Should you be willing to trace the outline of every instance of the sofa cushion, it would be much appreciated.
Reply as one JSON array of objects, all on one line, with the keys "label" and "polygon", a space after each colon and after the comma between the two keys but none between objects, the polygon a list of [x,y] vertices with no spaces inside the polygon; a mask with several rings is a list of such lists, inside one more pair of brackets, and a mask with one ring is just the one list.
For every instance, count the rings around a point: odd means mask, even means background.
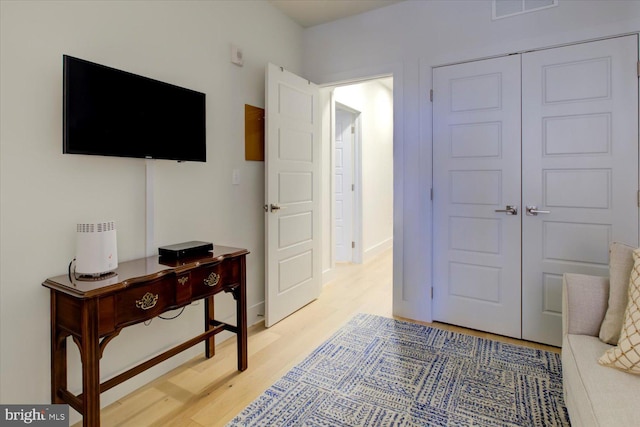
[{"label": "sofa cushion", "polygon": [[599,335],[601,340],[612,345],[617,345],[619,338],[625,311],[627,304],[627,296],[629,284],[629,279],[633,265],[633,260],[632,253],[635,248],[618,242],[614,242],[610,244],[609,252],[610,260],[610,286],[608,303],[608,307],[603,321],[601,325]]},{"label": "sofa cushion", "polygon": [[568,334],[564,338],[562,351],[563,379],[567,404],[572,425],[581,427],[598,426],[638,426],[638,395],[640,388],[640,376],[633,375],[599,365],[595,362],[602,354],[612,347],[600,341],[598,337]]},{"label": "sofa cushion", "polygon": [[628,300],[619,341],[617,346],[609,350],[599,359],[599,363],[605,366],[613,367],[634,374],[640,374],[640,249],[633,252],[634,266],[630,276]]},{"label": "sofa cushion", "polygon": [[607,301],[609,293],[609,279],[604,277],[570,273],[563,274],[563,334],[569,333],[574,334],[587,335],[598,337],[601,325],[607,309]]}]

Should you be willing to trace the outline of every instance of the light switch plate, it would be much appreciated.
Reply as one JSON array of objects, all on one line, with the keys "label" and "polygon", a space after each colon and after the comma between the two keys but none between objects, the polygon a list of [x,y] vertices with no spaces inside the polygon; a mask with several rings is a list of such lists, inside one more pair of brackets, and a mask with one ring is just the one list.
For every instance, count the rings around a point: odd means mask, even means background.
[{"label": "light switch plate", "polygon": [[243,56],[243,52],[241,48],[234,44],[232,44],[231,47],[231,62],[239,66],[243,66],[244,61]]}]

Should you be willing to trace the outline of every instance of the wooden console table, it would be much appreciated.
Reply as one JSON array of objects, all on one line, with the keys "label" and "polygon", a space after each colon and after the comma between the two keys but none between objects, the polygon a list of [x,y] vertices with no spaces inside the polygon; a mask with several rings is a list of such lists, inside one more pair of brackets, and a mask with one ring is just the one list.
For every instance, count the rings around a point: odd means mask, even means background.
[{"label": "wooden console table", "polygon": [[[65,275],[47,279],[42,285],[50,289],[51,305],[51,389],[52,403],[67,403],[83,415],[83,426],[100,426],[100,394],[153,366],[205,340],[205,354],[208,359],[215,354],[215,334],[227,330],[237,334],[238,371],[247,370],[246,261],[247,250],[218,246],[206,255],[186,259],[163,261],[156,256],[120,263],[115,276],[100,281],[80,281]],[[108,343],[118,335],[123,328],[151,319],[167,311],[185,306],[198,299],[204,299],[204,332],[193,338],[142,363],[104,382],[100,382],[100,359]],[[67,336],[71,336],[80,351],[82,366],[82,393],[76,396],[67,390]],[[231,293],[236,301],[237,321],[235,326],[214,320],[214,295],[222,291]]]}]

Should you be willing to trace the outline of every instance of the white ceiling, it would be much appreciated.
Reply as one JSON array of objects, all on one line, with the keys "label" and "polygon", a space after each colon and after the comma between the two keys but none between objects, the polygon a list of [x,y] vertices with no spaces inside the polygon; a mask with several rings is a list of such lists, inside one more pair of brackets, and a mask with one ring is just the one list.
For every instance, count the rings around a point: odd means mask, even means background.
[{"label": "white ceiling", "polygon": [[403,1],[404,0],[269,0],[272,4],[300,25],[305,28],[325,23],[342,18],[348,17]]}]

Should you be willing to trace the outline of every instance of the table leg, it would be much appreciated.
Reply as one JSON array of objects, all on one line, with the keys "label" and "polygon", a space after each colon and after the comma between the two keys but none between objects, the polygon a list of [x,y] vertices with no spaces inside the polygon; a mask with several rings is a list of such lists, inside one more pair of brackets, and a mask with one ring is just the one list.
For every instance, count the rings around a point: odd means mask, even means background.
[{"label": "table leg", "polygon": [[[213,328],[214,316],[214,296],[209,297],[205,298],[205,311],[204,315],[205,319],[205,332]],[[205,354],[206,358],[212,358],[215,354],[215,335],[205,340]]]},{"label": "table leg", "polygon": [[50,313],[51,329],[51,334],[50,338],[51,342],[51,404],[60,404],[64,403],[63,399],[59,396],[58,391],[67,389],[67,358],[66,335],[61,334],[57,327],[57,312],[56,293],[51,289],[50,294],[51,309]]},{"label": "table leg", "polygon": [[246,260],[244,256],[240,259],[241,265],[241,275],[240,288],[236,300],[237,322],[237,344],[238,370],[243,371],[247,369],[248,365],[247,327],[246,300]]},{"label": "table leg", "polygon": [[100,423],[100,377],[99,370],[100,354],[98,328],[98,312],[97,299],[88,299],[82,305],[82,322],[81,326],[82,332],[81,346],[82,368],[82,385],[83,391],[82,395],[83,423],[83,427],[99,427]]}]

